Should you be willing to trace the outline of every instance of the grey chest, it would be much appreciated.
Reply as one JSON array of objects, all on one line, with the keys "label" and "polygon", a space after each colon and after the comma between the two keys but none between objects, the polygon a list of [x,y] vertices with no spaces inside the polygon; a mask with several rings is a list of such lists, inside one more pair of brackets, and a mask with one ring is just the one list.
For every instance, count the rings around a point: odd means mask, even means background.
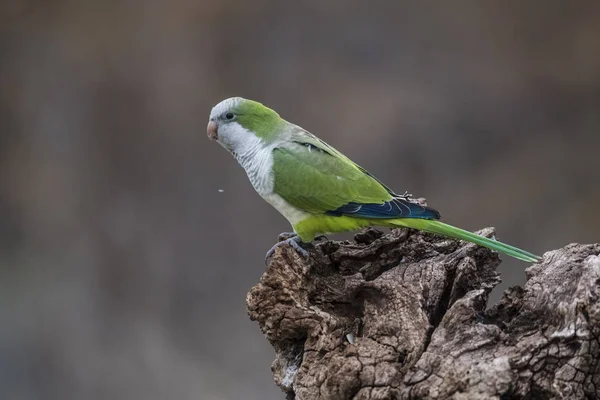
[{"label": "grey chest", "polygon": [[272,148],[262,148],[255,151],[251,151],[240,154],[234,154],[235,158],[245,171],[254,189],[262,196],[268,195],[273,192],[273,163]]}]

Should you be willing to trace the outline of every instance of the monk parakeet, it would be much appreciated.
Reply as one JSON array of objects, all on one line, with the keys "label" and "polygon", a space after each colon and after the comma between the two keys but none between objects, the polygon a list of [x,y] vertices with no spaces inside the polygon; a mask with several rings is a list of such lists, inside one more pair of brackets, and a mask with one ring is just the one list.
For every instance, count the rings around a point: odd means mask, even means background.
[{"label": "monk parakeet", "polygon": [[311,242],[317,234],[323,234],[356,230],[365,226],[407,227],[475,243],[527,262],[538,262],[540,257],[520,249],[440,222],[440,212],[412,201],[409,195],[398,195],[378,179],[334,148],[302,128],[283,119],[273,110],[255,101],[234,97],[222,101],[212,109],[206,133],[230,152],[244,169],[254,189],[289,221],[294,230],[293,236],[277,244],[267,254],[267,258],[279,244],[288,243],[305,256],[309,255],[301,244]]}]

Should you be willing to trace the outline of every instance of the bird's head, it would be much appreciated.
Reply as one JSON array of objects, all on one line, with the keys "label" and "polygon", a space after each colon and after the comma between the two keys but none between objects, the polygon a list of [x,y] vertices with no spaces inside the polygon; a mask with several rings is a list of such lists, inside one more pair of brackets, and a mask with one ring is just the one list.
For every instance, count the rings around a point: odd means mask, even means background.
[{"label": "bird's head", "polygon": [[211,110],[207,131],[208,137],[219,142],[223,147],[232,152],[238,152],[241,147],[245,146],[251,141],[261,140],[261,142],[268,143],[275,140],[285,122],[275,111],[265,106],[258,102],[238,97],[233,97],[222,101]]}]

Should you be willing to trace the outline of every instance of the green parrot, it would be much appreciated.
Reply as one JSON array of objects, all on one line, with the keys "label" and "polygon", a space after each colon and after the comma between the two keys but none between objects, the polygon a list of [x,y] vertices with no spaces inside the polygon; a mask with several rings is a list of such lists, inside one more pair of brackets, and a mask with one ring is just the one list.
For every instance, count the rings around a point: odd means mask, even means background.
[{"label": "green parrot", "polygon": [[295,232],[289,238],[276,244],[267,254],[267,261],[278,246],[286,243],[307,258],[309,254],[302,245],[313,241],[315,235],[356,230],[366,226],[407,227],[471,242],[508,255],[527,262],[539,262],[541,257],[520,249],[441,222],[440,212],[412,201],[409,194],[398,195],[374,176],[326,143],[302,128],[283,119],[273,110],[258,102],[238,97],[234,97],[222,101],[212,109],[206,133],[230,152],[244,169],[255,190],[290,222]]}]

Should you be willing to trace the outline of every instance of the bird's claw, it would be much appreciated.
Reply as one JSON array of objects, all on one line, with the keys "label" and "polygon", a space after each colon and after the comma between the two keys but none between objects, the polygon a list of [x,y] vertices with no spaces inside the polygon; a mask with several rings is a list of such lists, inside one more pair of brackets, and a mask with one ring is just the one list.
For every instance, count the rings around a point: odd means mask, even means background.
[{"label": "bird's claw", "polygon": [[281,242],[293,237],[297,236],[298,235],[294,232],[283,232],[279,234],[278,238],[278,242]]},{"label": "bird's claw", "polygon": [[279,235],[279,239],[284,238],[273,246],[269,250],[266,254],[265,259],[265,264],[269,264],[270,259],[274,253],[277,248],[285,244],[289,245],[297,252],[306,259],[310,258],[309,257],[309,251],[303,248],[300,243],[301,241],[300,237],[293,233],[283,233]]},{"label": "bird's claw", "polygon": [[309,257],[309,251],[302,247],[301,242],[301,240],[297,235],[286,240],[287,243],[306,259],[310,258]]}]

